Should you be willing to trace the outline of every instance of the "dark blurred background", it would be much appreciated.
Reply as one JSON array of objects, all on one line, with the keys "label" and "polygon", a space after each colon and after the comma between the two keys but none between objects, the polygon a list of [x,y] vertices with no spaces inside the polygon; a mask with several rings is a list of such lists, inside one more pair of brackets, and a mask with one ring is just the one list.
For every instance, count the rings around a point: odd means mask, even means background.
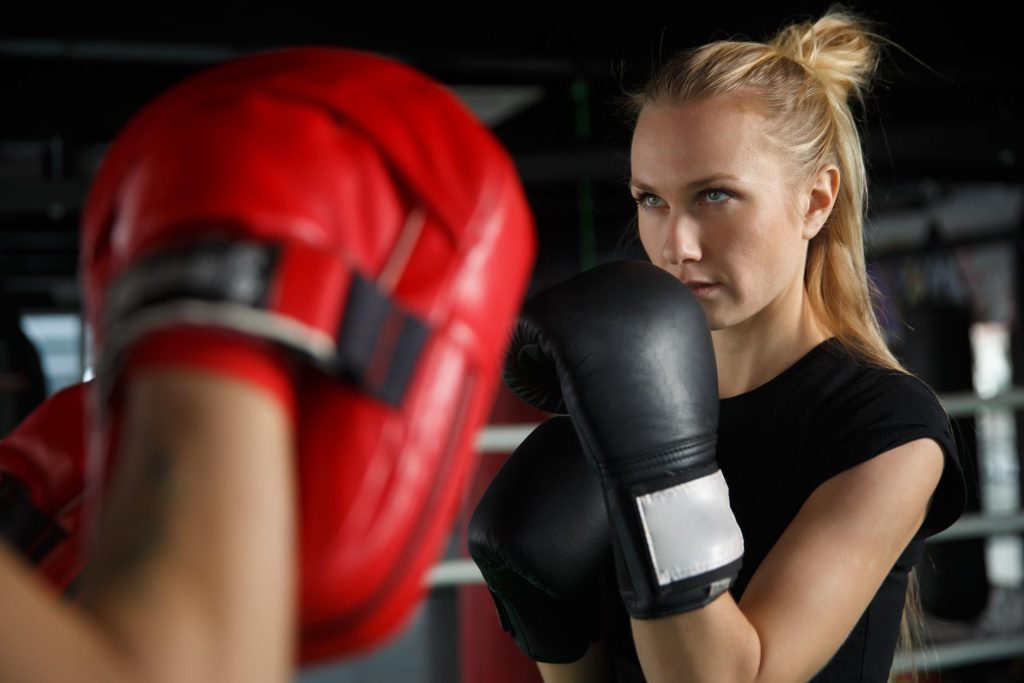
[{"label": "dark blurred background", "polygon": [[[626,6],[594,14],[554,7],[489,5],[457,11],[402,10],[377,5],[355,9],[346,3],[252,9],[237,3],[194,5],[88,4],[8,3],[0,18],[0,294],[37,309],[75,307],[78,295],[73,281],[78,213],[93,170],[112,136],[142,104],[178,80],[216,62],[256,50],[306,44],[342,45],[376,51],[407,61],[455,88],[508,146],[519,167],[537,218],[541,239],[540,278],[607,258],[622,241],[633,207],[626,189],[629,132],[610,107],[620,91],[639,85],[655,63],[679,49],[730,36],[765,37],[791,18],[818,16],[828,3],[735,3],[681,6],[673,10]],[[864,136],[873,175],[874,245],[880,256],[891,246],[912,247],[935,236],[903,225],[889,227],[890,218],[935,217],[942,223],[940,234],[958,242],[990,239],[1019,227],[1008,214],[1019,207],[1016,190],[1024,174],[1021,123],[1024,112],[1019,27],[992,3],[943,11],[924,5],[873,2],[848,5],[875,20],[900,49],[890,48],[867,113]],[[961,227],[961,211],[972,227]]]}]

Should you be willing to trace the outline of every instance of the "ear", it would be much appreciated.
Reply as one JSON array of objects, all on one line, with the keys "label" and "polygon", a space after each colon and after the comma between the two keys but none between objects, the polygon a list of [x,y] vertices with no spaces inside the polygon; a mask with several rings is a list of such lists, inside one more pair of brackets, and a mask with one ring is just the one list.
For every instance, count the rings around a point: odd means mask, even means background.
[{"label": "ear", "polygon": [[802,232],[804,239],[809,240],[816,236],[830,215],[837,197],[841,182],[839,168],[833,164],[827,164],[819,169],[816,175],[811,178],[811,183],[807,196],[807,204],[803,216],[803,228]]}]

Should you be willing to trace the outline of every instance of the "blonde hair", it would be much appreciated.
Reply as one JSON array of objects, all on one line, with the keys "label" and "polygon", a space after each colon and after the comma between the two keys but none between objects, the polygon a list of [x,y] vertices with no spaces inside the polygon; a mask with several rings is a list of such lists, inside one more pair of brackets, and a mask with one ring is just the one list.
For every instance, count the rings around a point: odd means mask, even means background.
[{"label": "blonde hair", "polygon": [[[737,96],[760,106],[769,123],[770,138],[792,159],[794,177],[808,177],[829,163],[838,167],[842,183],[830,217],[808,246],[804,283],[809,305],[822,323],[849,352],[873,364],[898,372],[907,372],[887,347],[871,303],[877,294],[867,275],[864,250],[863,224],[867,206],[867,175],[856,121],[849,103],[852,98],[864,109],[865,97],[879,61],[881,46],[890,42],[875,32],[868,21],[835,4],[820,19],[787,25],[768,42],[716,41],[676,55],[659,67],[641,91],[626,94],[621,103],[633,126],[645,104],[675,105],[714,97]],[[923,625],[916,569],[909,576],[897,650],[908,654],[923,643]]]}]

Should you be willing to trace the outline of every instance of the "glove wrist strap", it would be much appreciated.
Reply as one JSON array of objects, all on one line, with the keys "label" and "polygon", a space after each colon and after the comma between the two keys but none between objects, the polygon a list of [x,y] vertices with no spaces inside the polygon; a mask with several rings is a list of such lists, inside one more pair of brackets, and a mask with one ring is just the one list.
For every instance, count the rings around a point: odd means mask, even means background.
[{"label": "glove wrist strap", "polygon": [[612,525],[620,590],[629,613],[636,618],[653,618],[691,610],[703,606],[728,589],[740,569],[743,552],[743,537],[729,505],[728,490],[721,472],[716,470],[711,474],[653,491],[612,490],[606,488],[606,500]]}]

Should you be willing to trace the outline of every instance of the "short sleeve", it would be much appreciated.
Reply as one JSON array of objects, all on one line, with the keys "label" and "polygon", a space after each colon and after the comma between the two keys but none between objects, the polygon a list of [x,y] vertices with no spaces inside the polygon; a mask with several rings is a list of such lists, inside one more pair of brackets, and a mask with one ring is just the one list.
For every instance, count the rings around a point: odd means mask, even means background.
[{"label": "short sleeve", "polygon": [[934,393],[926,384],[914,376],[875,367],[824,401],[833,405],[818,406],[823,417],[821,426],[822,443],[813,455],[806,470],[808,492],[830,478],[889,450],[921,438],[930,438],[937,442],[944,455],[944,468],[919,535],[930,536],[952,525],[963,512],[966,502],[966,483],[950,421]]}]

